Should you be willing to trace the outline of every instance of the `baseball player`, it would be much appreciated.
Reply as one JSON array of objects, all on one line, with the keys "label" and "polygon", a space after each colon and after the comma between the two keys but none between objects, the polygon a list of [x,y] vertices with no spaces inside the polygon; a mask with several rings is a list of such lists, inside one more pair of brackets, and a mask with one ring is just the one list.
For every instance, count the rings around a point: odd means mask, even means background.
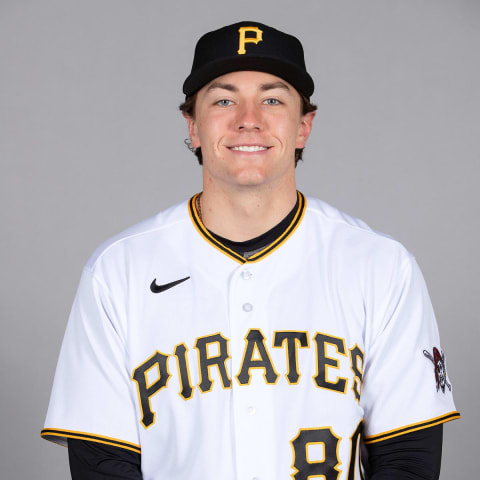
[{"label": "baseball player", "polygon": [[207,33],[197,42],[192,69],[182,88],[187,98],[181,107],[188,124],[190,146],[203,168],[203,191],[120,234],[100,246],[84,267],[60,354],[43,437],[68,447],[73,479],[266,480],[433,479],[439,476],[443,423],[458,417],[428,291],[414,257],[398,242],[316,198],[306,196],[296,189],[295,169],[311,130],[316,107],[309,102],[315,86],[306,69],[302,45],[297,38],[260,23],[247,21]]}]

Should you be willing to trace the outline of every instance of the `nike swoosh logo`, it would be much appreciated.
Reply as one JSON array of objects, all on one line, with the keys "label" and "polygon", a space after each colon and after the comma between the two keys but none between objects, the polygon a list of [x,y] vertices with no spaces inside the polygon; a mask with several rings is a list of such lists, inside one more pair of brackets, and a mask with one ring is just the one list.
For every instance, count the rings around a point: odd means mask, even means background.
[{"label": "nike swoosh logo", "polygon": [[184,282],[190,278],[189,276],[182,279],[177,280],[172,282],[160,285],[157,285],[156,281],[156,277],[151,283],[150,288],[153,293],[160,293],[165,291],[179,284]]}]

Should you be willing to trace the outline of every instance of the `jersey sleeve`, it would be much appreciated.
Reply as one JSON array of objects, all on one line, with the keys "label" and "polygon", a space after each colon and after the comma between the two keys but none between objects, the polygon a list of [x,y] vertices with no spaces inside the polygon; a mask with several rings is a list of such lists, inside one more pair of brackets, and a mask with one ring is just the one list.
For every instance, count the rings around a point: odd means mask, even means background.
[{"label": "jersey sleeve", "polygon": [[376,332],[370,332],[370,345],[367,341],[361,399],[361,404],[364,410],[364,431],[366,444],[380,441],[406,433],[436,425],[459,417],[453,401],[451,384],[446,372],[445,357],[440,345],[439,334],[435,317],[423,276],[413,256],[406,252],[397,263],[400,267],[376,275],[377,289],[381,294],[375,293],[370,314],[373,318],[370,328]]},{"label": "jersey sleeve", "polygon": [[84,268],[68,322],[59,357],[45,425],[41,433],[42,437],[66,446],[68,438],[73,438],[98,442],[123,448],[140,453],[139,437],[136,425],[136,412],[132,393],[129,386],[130,380],[127,366],[126,337],[121,307],[116,305],[110,292],[106,285],[98,280],[90,269]]}]

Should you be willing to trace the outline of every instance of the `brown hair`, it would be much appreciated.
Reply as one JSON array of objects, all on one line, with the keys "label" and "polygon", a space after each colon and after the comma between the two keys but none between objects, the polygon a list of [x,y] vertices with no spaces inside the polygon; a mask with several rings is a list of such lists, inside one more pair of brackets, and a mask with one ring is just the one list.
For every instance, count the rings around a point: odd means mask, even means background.
[{"label": "brown hair", "polygon": [[[192,95],[186,97],[184,102],[179,106],[180,111],[192,118],[196,117],[195,116],[195,107],[197,92]],[[309,99],[302,94],[300,94],[301,100],[302,115],[312,112],[317,110],[317,106],[311,103]],[[187,139],[185,142],[189,148],[196,156],[200,165],[204,164],[203,163],[203,159],[201,149],[200,147],[195,148],[191,147]],[[297,166],[298,161],[302,160],[303,148],[296,148],[294,160],[295,160],[295,166]]]}]

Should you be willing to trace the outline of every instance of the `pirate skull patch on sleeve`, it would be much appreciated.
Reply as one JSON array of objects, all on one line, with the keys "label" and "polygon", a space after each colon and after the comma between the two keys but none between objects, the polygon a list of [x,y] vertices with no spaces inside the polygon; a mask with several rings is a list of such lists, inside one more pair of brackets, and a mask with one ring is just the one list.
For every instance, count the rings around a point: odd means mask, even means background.
[{"label": "pirate skull patch on sleeve", "polygon": [[437,391],[441,388],[442,392],[445,393],[445,387],[446,385],[450,391],[452,386],[448,383],[445,362],[445,356],[443,352],[440,353],[436,347],[433,347],[433,356],[428,350],[423,350],[424,356],[431,360],[434,366],[434,370],[436,382]]}]

